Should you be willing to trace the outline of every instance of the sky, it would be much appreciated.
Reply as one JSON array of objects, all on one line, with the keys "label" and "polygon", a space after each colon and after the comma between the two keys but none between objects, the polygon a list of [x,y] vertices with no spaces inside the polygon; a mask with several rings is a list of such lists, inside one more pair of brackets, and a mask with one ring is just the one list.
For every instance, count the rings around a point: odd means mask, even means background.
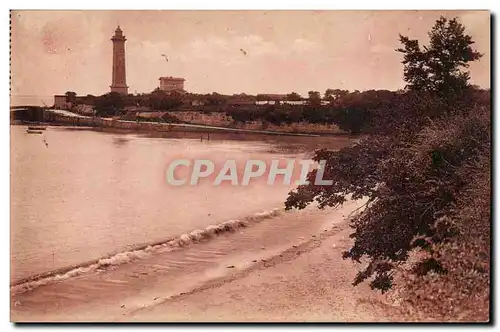
[{"label": "sky", "polygon": [[[11,102],[33,98],[51,100],[53,95],[73,90],[79,95],[99,95],[109,92],[111,83],[112,51],[111,37],[119,23],[126,37],[126,68],[129,93],[145,93],[159,87],[159,76],[185,77],[185,88],[188,92],[233,94],[282,93],[297,92],[305,97],[310,90],[324,92],[327,88],[354,90],[382,89],[395,90],[404,87],[401,54],[394,50],[400,46],[398,38],[399,33],[427,44],[427,34],[440,15],[458,18],[476,43],[475,48],[485,56],[470,67],[472,83],[490,88],[490,13],[485,11],[219,11],[11,11]],[[161,54],[167,55],[168,61]]]}]

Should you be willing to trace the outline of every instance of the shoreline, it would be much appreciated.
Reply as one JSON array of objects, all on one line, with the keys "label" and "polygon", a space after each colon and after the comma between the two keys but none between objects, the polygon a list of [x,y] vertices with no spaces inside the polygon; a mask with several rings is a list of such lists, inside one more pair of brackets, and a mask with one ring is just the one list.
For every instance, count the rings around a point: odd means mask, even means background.
[{"label": "shoreline", "polygon": [[48,279],[62,280],[68,274],[69,278],[90,272],[100,268],[104,268],[111,265],[121,265],[113,262],[118,257],[126,256],[132,260],[139,257],[142,252],[153,252],[156,250],[161,250],[165,247],[172,249],[186,246],[193,243],[203,242],[205,240],[209,240],[221,234],[235,232],[242,228],[250,227],[253,223],[257,223],[263,220],[272,218],[282,213],[282,209],[276,208],[268,211],[256,213],[245,218],[236,219],[232,219],[213,225],[209,225],[203,229],[199,229],[160,240],[144,243],[131,244],[127,250],[117,250],[101,257],[37,274],[17,280],[12,281],[10,285],[12,291],[17,288],[29,287],[30,283],[37,283],[43,285],[52,281]]},{"label": "shoreline", "polygon": [[353,262],[342,260],[341,253],[349,246],[347,220],[329,230],[301,244],[288,249],[243,271],[239,271],[230,276],[213,280],[191,291],[170,298],[152,306],[131,311],[119,322],[182,322],[186,321],[207,322],[323,322],[332,323],[355,322],[399,322],[410,321],[409,317],[403,315],[390,299],[370,289],[366,283],[353,287],[351,283],[357,270]]},{"label": "shoreline", "polygon": [[39,122],[34,121],[16,120],[11,120],[11,125],[27,125],[32,124],[45,125],[66,126],[87,127],[95,129],[100,128],[105,128],[122,129],[145,132],[170,132],[174,131],[187,132],[216,133],[236,133],[266,135],[292,136],[309,137],[351,137],[350,133],[338,132],[333,132],[329,133],[321,132],[317,133],[304,131],[299,132],[279,131],[235,128],[197,124],[185,123],[167,123],[148,121],[141,121],[119,120],[115,119],[86,116],[63,110],[43,109],[43,120]]},{"label": "shoreline", "polygon": [[[379,305],[384,299],[365,284],[354,287],[350,284],[357,270],[355,263],[341,259],[341,253],[350,245],[348,221],[349,216],[362,202],[352,202],[337,210],[323,211],[312,209],[289,213],[251,225],[243,229],[220,235],[206,242],[197,243],[175,250],[151,255],[141,260],[113,267],[109,270],[76,277],[39,287],[21,294],[11,294],[11,321],[22,322],[80,322],[129,321],[133,322],[174,321],[274,321],[282,319],[289,321],[368,321],[381,320],[376,313],[387,310]],[[338,307],[345,311],[341,316],[324,310]],[[360,303],[369,303],[377,308],[365,308],[358,313]],[[282,311],[276,312],[275,304],[284,301]],[[337,293],[342,294],[341,302],[332,295]],[[275,291],[269,292],[270,288],[276,287]],[[225,303],[215,304],[223,299]],[[321,302],[322,307],[315,306]]]}]

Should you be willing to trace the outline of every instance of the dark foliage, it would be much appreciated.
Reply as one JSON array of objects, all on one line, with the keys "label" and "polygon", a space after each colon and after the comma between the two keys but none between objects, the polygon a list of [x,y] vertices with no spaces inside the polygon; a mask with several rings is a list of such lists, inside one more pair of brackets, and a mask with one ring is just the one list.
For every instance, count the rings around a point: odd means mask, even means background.
[{"label": "dark foliage", "polygon": [[261,121],[277,125],[294,123],[302,121],[314,124],[337,124],[341,129],[353,134],[368,133],[373,130],[372,118],[378,114],[383,114],[389,109],[393,109],[403,102],[401,95],[385,90],[371,90],[363,92],[354,92],[350,93],[345,90],[327,90],[326,94],[331,99],[329,105],[322,105],[318,93],[311,91],[312,99],[305,105],[286,105],[288,104],[244,107],[228,107],[226,113],[238,122]]},{"label": "dark foliage", "polygon": [[302,97],[297,93],[295,92],[291,92],[293,93],[287,94],[286,99],[289,101],[301,101],[302,99]]},{"label": "dark foliage", "polygon": [[316,91],[309,91],[308,94],[308,104],[312,106],[320,106],[321,104],[321,97],[320,92]]},{"label": "dark foliage", "polygon": [[125,106],[125,97],[119,93],[115,92],[111,92],[104,95],[97,97],[94,102],[97,117],[98,116],[104,117],[118,115],[122,114],[123,110]]},{"label": "dark foliage", "polygon": [[[316,151],[315,161],[327,160],[324,178],[335,181],[331,186],[314,186],[315,170],[309,174],[309,183],[291,192],[285,204],[287,209],[296,208],[301,209],[315,201],[320,208],[339,206],[348,199],[366,199],[365,209],[351,220],[353,246],[344,253],[344,257],[360,262],[366,257],[368,265],[355,277],[354,286],[370,278],[370,287],[386,291],[393,287],[395,274],[415,250],[425,253],[409,273],[406,283],[409,294],[419,292],[418,303],[426,303],[428,311],[436,310],[448,315],[458,315],[459,309],[482,303],[483,312],[487,301],[489,280],[490,196],[490,92],[467,86],[468,74],[458,70],[478,58],[480,54],[470,48],[472,41],[458,21],[440,18],[430,33],[431,45],[421,52],[417,42],[403,37],[405,74],[410,91],[390,98],[372,99],[373,104],[355,101],[349,107],[369,115],[370,136],[350,147],[337,151]],[[463,304],[466,296],[474,294],[476,301]],[[439,301],[438,293],[444,296],[447,301]]]},{"label": "dark foliage", "polygon": [[168,93],[158,88],[146,96],[145,100],[142,101],[141,105],[149,107],[154,110],[166,111],[177,108],[182,105],[183,101],[182,94],[175,92]]},{"label": "dark foliage", "polygon": [[65,94],[66,98],[66,101],[69,102],[75,103],[77,99],[77,94],[75,92],[71,91],[67,91]]},{"label": "dark foliage", "polygon": [[396,50],[403,53],[404,75],[405,80],[408,82],[408,86],[411,90],[433,92],[443,97],[450,97],[454,98],[455,94],[459,93],[468,85],[469,73],[461,70],[463,68],[468,68],[470,62],[480,59],[481,55],[471,47],[473,43],[471,36],[464,34],[465,30],[464,26],[458,22],[456,18],[449,20],[442,16],[436,23],[429,33],[430,42],[428,46],[420,47],[418,40],[412,40],[407,37],[400,35],[400,40],[404,47]]}]

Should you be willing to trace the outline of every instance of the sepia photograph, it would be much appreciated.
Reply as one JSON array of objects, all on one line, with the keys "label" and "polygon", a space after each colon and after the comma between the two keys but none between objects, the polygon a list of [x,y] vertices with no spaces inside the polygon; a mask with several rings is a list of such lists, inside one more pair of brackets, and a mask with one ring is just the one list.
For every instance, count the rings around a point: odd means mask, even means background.
[{"label": "sepia photograph", "polygon": [[486,10],[44,10],[12,9],[10,15],[10,228],[9,283],[11,323],[297,323],[491,323],[492,203],[492,93],[492,12]]}]

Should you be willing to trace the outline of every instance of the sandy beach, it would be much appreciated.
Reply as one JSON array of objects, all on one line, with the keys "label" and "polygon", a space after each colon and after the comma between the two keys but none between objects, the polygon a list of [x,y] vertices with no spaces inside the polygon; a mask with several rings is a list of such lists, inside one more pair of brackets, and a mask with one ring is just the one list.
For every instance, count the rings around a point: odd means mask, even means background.
[{"label": "sandy beach", "polygon": [[341,258],[342,251],[347,248],[349,233],[344,222],[332,230],[270,259],[257,265],[246,271],[237,272],[221,280],[214,281],[201,288],[165,301],[157,305],[136,311],[124,321],[151,321],[256,322],[368,322],[399,321],[404,319],[397,316],[397,310],[388,305],[385,298],[370,290],[366,284],[356,287],[351,286],[356,270],[354,264]]},{"label": "sandy beach", "polygon": [[195,243],[174,251],[158,252],[127,264],[112,266],[104,270],[50,283],[13,295],[11,299],[11,320],[18,322],[110,321],[159,322],[171,321],[175,322],[280,321],[364,322],[373,321],[395,321],[404,319],[397,316],[398,309],[390,305],[386,298],[373,291],[365,284],[355,287],[351,283],[358,268],[353,262],[341,259],[342,252],[350,245],[348,221],[349,214],[361,206],[363,202],[349,202],[339,209],[321,211],[312,208],[301,211],[283,212],[276,216],[218,236],[205,242]]}]

